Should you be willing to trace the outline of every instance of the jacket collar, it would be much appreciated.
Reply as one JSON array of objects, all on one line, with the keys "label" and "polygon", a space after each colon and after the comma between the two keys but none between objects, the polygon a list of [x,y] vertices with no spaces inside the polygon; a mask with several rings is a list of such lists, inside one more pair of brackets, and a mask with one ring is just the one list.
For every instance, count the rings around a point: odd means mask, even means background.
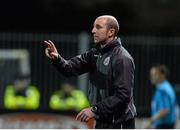
[{"label": "jacket collar", "polygon": [[101,54],[103,54],[109,51],[115,47],[117,46],[121,46],[121,42],[120,38],[117,38],[113,40],[109,43],[103,47],[101,48],[100,46],[98,49]]}]

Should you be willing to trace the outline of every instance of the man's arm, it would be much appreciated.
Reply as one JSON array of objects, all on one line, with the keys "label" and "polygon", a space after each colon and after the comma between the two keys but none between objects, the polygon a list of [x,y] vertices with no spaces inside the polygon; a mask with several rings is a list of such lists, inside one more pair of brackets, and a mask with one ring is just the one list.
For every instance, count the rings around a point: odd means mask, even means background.
[{"label": "man's arm", "polygon": [[154,121],[159,120],[165,116],[169,113],[170,109],[173,109],[171,108],[176,106],[172,106],[173,103],[171,102],[173,102],[169,95],[164,91],[162,90],[158,92],[160,93],[159,94],[160,96],[157,103],[158,103],[159,108],[159,112],[153,116],[151,120]]},{"label": "man's arm", "polygon": [[169,110],[161,110],[161,111],[157,113],[157,114],[150,118],[148,122],[145,126],[144,129],[150,129],[152,126],[153,122],[157,121],[158,120],[159,120],[164,117],[168,114]]},{"label": "man's arm", "polygon": [[87,52],[78,56],[74,57],[69,60],[65,60],[64,58],[59,55],[57,60],[52,60],[53,65],[55,66],[57,70],[63,74],[63,75],[68,77],[71,76],[77,76],[82,74],[93,70],[95,66],[94,67],[95,63],[93,66],[92,55],[92,53],[94,52],[90,51],[88,52]]},{"label": "man's arm", "polygon": [[155,115],[150,119],[150,122],[153,123],[155,121],[159,120],[164,117],[169,113],[169,109],[164,109],[162,110]]},{"label": "man's arm", "polygon": [[90,51],[83,54],[70,59],[71,60],[65,60],[58,52],[53,42],[49,40],[47,41],[45,41],[45,43],[47,46],[46,50],[45,48],[45,53],[47,57],[51,60],[53,64],[57,69],[60,72],[65,76],[76,76],[82,74],[86,72],[92,71],[94,68],[94,61],[92,57],[95,50],[93,49]]},{"label": "man's arm", "polygon": [[159,91],[159,94],[160,96],[157,102],[157,103],[159,107],[159,112],[158,112],[153,116],[150,118],[148,125],[147,124],[145,128],[150,128],[150,127],[154,122],[163,118],[168,114],[172,106],[171,103],[172,105],[170,98],[166,93],[167,92],[161,91]]}]

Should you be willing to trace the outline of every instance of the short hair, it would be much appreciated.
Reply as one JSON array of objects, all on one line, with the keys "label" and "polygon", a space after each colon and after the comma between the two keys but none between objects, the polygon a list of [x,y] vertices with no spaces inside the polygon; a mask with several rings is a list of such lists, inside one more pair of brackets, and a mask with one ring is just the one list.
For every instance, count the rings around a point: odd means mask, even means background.
[{"label": "short hair", "polygon": [[112,28],[115,29],[115,34],[114,34],[116,37],[119,31],[119,24],[117,20],[114,16],[108,15],[103,15],[98,17],[99,18],[105,18],[107,21],[107,28],[110,29]]},{"label": "short hair", "polygon": [[115,29],[115,35],[116,37],[119,31],[119,25],[117,21],[113,20],[109,21],[108,21],[107,25],[108,29],[112,29],[111,28]]},{"label": "short hair", "polygon": [[169,75],[169,71],[166,65],[160,64],[156,64],[158,65],[154,65],[152,68],[158,69],[160,73],[167,77]]}]

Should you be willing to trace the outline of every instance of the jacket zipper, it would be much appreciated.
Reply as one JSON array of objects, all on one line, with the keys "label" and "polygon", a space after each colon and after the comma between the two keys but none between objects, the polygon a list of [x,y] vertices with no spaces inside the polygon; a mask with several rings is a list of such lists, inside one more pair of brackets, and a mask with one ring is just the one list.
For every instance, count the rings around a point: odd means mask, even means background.
[{"label": "jacket zipper", "polygon": [[114,114],[113,117],[112,123],[115,123]]}]

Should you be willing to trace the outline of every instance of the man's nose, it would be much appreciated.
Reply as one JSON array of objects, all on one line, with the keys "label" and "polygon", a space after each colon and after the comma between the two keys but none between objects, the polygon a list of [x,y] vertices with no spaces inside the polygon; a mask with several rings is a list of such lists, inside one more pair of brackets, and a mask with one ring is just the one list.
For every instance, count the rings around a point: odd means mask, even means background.
[{"label": "man's nose", "polygon": [[93,28],[92,31],[93,35],[95,32],[95,28]]}]

